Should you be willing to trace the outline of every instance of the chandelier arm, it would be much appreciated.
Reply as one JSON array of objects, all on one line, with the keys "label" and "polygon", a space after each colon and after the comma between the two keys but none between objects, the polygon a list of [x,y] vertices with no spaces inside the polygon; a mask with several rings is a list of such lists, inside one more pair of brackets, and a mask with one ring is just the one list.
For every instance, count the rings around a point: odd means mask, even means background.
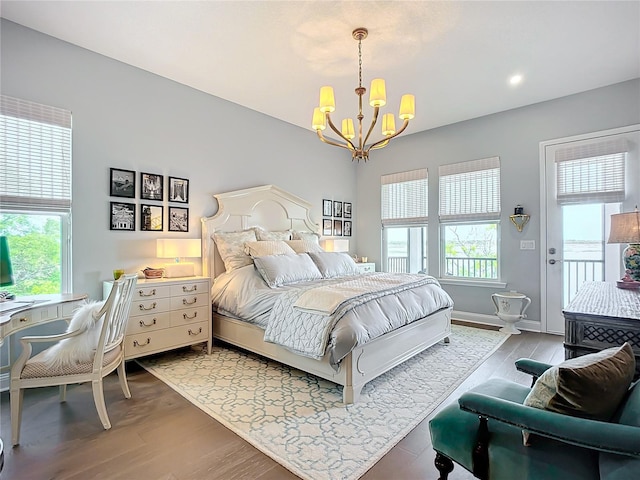
[{"label": "chandelier arm", "polygon": [[369,129],[362,145],[362,149],[365,146],[377,122],[379,111],[379,107],[374,107],[374,112],[372,120]]},{"label": "chandelier arm", "polygon": [[346,148],[347,148],[352,151],[356,149],[352,142],[343,135],[341,131],[337,129],[337,128],[333,123],[328,112],[327,111],[326,116],[327,122],[332,130],[343,139],[346,143],[346,145],[340,145]]},{"label": "chandelier arm", "polygon": [[409,119],[405,119],[403,123],[403,126],[394,134],[387,137],[386,138],[372,144],[368,147],[367,152],[372,149],[376,149],[381,148],[385,146],[389,143],[390,140],[399,135],[406,129],[409,123]]},{"label": "chandelier arm", "polygon": [[352,150],[347,145],[341,144],[328,139],[324,136],[320,130],[316,130],[319,139],[324,143],[328,144],[329,145],[340,147],[345,149]]}]

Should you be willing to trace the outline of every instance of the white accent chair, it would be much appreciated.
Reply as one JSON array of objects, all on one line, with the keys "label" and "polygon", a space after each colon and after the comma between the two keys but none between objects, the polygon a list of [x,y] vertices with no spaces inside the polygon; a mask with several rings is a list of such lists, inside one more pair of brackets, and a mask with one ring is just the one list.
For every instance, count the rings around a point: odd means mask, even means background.
[{"label": "white accent chair", "polygon": [[111,428],[104,400],[103,385],[103,377],[117,369],[120,385],[126,398],[132,397],[126,379],[123,343],[133,294],[137,279],[136,273],[121,276],[114,284],[109,296],[102,307],[94,316],[96,320],[104,316],[97,347],[93,359],[89,361],[54,369],[44,360],[46,350],[32,357],[32,343],[55,342],[82,334],[84,330],[77,330],[63,334],[46,336],[25,336],[20,341],[24,350],[11,369],[10,396],[12,436],[12,442],[14,446],[19,444],[23,397],[24,389],[48,386],[60,386],[60,401],[64,402],[66,398],[66,385],[91,381],[96,409],[105,429]]}]

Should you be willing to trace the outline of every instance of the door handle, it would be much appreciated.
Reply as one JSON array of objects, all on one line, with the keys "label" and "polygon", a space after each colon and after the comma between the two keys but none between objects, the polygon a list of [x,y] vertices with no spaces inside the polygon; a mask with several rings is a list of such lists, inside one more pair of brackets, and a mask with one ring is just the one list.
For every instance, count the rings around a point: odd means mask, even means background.
[{"label": "door handle", "polygon": [[557,262],[559,262],[559,260],[551,259],[547,262],[552,265],[553,265]]}]

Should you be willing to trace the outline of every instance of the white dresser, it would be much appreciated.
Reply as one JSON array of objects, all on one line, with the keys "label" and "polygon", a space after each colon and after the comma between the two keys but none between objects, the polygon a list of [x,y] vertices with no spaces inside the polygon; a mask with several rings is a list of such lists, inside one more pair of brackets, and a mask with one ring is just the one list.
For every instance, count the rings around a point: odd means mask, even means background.
[{"label": "white dresser", "polygon": [[[211,327],[210,277],[181,277],[183,278],[139,279],[134,293],[125,340],[125,360],[207,341],[207,350],[210,355],[212,346]],[[103,297],[107,298],[113,282],[108,281],[103,283]]]},{"label": "white dresser", "polygon": [[360,271],[364,273],[373,272],[375,272],[375,263],[373,262],[368,262],[366,263],[356,263],[357,266]]}]

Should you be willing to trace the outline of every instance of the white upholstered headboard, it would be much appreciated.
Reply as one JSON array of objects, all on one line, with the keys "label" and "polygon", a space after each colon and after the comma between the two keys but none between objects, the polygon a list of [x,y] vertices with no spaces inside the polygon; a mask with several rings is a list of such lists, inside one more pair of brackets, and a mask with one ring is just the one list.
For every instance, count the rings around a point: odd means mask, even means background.
[{"label": "white upholstered headboard", "polygon": [[288,229],[320,233],[320,225],[313,222],[310,216],[311,204],[300,198],[273,185],[266,185],[257,187],[213,195],[218,202],[218,211],[214,216],[202,218],[203,275],[214,278],[224,272],[225,268],[216,248],[212,236],[214,232],[221,231],[225,232],[242,230],[255,226],[261,226],[267,230],[276,231]]}]

